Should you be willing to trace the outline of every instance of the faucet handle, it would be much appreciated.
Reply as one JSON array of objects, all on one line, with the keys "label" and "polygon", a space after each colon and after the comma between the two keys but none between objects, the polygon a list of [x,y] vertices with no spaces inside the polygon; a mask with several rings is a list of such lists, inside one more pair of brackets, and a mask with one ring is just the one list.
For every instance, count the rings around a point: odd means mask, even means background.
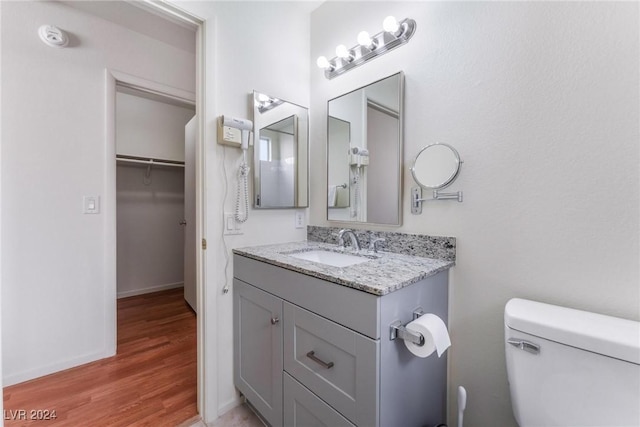
[{"label": "faucet handle", "polygon": [[374,238],[370,240],[369,245],[369,252],[377,253],[378,251],[378,244],[381,243],[386,242],[386,239],[384,238]]}]

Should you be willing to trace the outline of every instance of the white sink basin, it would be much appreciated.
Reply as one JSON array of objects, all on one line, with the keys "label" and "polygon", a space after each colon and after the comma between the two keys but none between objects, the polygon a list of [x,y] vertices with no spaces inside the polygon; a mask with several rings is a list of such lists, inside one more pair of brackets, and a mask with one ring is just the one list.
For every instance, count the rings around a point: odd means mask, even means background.
[{"label": "white sink basin", "polygon": [[311,251],[307,251],[290,254],[287,255],[289,256],[300,259],[311,261],[336,267],[345,267],[370,261],[369,258],[331,251],[321,250],[313,250]]}]

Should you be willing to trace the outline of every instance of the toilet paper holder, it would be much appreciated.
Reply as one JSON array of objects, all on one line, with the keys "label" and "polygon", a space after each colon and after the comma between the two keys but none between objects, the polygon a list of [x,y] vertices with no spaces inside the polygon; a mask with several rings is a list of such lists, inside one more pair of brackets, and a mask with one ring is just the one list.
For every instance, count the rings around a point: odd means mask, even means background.
[{"label": "toilet paper holder", "polygon": [[[423,346],[425,341],[424,337],[421,333],[417,333],[409,330],[404,326],[400,320],[396,320],[390,324],[390,340],[394,340],[397,338],[408,341],[412,342],[419,346]],[[425,314],[423,308],[418,308],[413,311],[413,321]]]}]

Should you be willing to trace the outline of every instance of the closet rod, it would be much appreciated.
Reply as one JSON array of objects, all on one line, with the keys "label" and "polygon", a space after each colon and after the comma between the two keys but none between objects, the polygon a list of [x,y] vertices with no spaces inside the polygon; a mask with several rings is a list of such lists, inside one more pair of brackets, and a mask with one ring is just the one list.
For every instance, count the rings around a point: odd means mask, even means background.
[{"label": "closet rod", "polygon": [[120,162],[126,162],[131,163],[151,165],[168,166],[178,167],[185,168],[184,162],[175,162],[159,160],[151,159],[153,158],[145,159],[133,158],[116,156],[116,160]]}]

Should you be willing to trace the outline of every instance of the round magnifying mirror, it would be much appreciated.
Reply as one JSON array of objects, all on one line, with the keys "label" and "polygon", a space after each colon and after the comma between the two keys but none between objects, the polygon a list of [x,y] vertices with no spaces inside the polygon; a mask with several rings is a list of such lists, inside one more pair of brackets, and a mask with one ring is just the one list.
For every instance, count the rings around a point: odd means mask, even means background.
[{"label": "round magnifying mirror", "polygon": [[458,153],[453,147],[447,144],[436,143],[427,146],[418,153],[415,159],[411,170],[414,180],[422,187],[428,189],[441,189],[446,187],[452,183],[459,173],[462,162]]}]

